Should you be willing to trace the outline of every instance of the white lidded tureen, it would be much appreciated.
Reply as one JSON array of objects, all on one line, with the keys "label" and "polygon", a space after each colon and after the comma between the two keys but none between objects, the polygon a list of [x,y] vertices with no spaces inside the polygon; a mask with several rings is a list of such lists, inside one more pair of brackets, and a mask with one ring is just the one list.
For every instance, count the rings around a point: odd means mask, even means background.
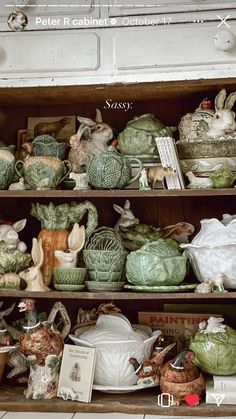
[{"label": "white lidded tureen", "polygon": [[88,346],[97,348],[96,362],[94,384],[105,386],[131,386],[136,384],[138,379],[133,367],[129,362],[130,357],[136,358],[139,363],[146,359],[150,358],[153,345],[158,336],[161,334],[161,331],[152,332],[150,327],[146,326],[137,325],[133,327],[125,316],[120,314],[116,315],[101,315],[98,319],[96,325],[77,329],[76,336],[69,335],[75,344],[84,346]]},{"label": "white lidded tureen", "polygon": [[224,285],[228,288],[236,289],[236,218],[224,213],[222,221],[215,218],[201,220],[201,228],[199,233],[194,238],[190,244],[181,244],[181,247],[186,250],[191,262],[194,271],[199,281],[202,282],[209,278],[211,279],[215,277],[220,273],[224,274]]}]

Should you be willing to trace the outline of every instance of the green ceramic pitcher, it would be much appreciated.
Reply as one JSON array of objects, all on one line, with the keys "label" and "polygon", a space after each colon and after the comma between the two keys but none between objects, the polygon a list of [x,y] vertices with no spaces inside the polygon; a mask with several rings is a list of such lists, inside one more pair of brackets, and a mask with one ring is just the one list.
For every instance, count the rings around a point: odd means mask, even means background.
[{"label": "green ceramic pitcher", "polygon": [[[96,156],[92,156],[89,163],[87,167],[87,171],[89,183],[93,188],[98,189],[121,189],[132,183],[139,178],[142,168],[142,163],[139,159],[135,158],[129,159],[118,152],[114,146],[109,146],[107,152]],[[138,172],[136,176],[132,177],[132,169],[130,161],[137,161],[139,168]]]}]

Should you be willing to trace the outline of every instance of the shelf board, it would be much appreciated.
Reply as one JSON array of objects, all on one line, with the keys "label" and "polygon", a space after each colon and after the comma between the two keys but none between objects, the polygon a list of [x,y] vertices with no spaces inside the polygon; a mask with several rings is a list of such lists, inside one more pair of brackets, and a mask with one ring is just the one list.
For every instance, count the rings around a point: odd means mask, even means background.
[{"label": "shelf board", "polygon": [[127,292],[123,291],[119,292],[85,292],[87,291],[79,292],[62,292],[53,290],[49,292],[30,292],[22,290],[12,290],[0,290],[0,298],[6,297],[15,298],[29,298],[33,297],[35,298],[58,299],[68,299],[91,300],[163,300],[169,300],[167,301],[176,300],[207,301],[211,300],[218,301],[223,301],[236,300],[236,291],[231,291],[226,293],[214,294],[200,294],[192,292],[180,293],[157,293],[147,292],[143,293],[139,292]]},{"label": "shelf board", "polygon": [[147,389],[131,393],[121,394],[109,394],[96,391],[92,392],[92,401],[89,403],[84,403],[72,401],[65,401],[62,399],[56,398],[49,400],[29,400],[25,399],[22,388],[6,387],[2,384],[0,395],[0,407],[1,411],[28,412],[67,412],[108,413],[112,412],[136,414],[165,415],[169,417],[181,416],[185,417],[192,416],[202,416],[206,417],[223,416],[236,416],[236,407],[232,405],[216,406],[202,403],[198,406],[193,408],[188,406],[184,403],[180,406],[175,406],[167,408],[157,406],[157,397],[158,393],[157,389]]},{"label": "shelf board", "polygon": [[62,198],[66,199],[71,198],[117,198],[121,197],[128,198],[139,198],[150,197],[154,198],[177,197],[199,197],[222,196],[236,196],[236,188],[229,188],[225,189],[195,189],[173,190],[166,190],[160,189],[144,191],[136,189],[108,190],[34,190],[18,191],[0,190],[0,198],[39,198]]},{"label": "shelf board", "polygon": [[46,105],[69,105],[88,102],[88,98],[92,98],[93,103],[104,101],[109,97],[112,97],[114,101],[133,101],[165,99],[181,96],[185,96],[192,95],[197,92],[208,94],[210,90],[218,91],[222,87],[227,87],[227,91],[234,90],[235,86],[235,78],[223,78],[219,79],[214,79],[188,80],[187,84],[185,80],[175,81],[153,82],[104,84],[94,85],[79,85],[35,87],[23,87],[18,88],[14,87],[0,88],[0,106],[9,106]]}]

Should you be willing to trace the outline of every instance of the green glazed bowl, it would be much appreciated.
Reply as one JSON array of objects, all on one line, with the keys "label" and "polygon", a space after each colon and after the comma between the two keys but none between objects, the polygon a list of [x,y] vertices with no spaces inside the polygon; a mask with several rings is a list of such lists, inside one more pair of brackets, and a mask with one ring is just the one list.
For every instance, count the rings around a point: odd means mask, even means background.
[{"label": "green glazed bowl", "polygon": [[112,282],[116,282],[120,281],[121,276],[125,262],[127,253],[126,251],[117,251],[95,250],[83,250],[83,256],[90,280],[95,281],[100,281],[105,282],[107,281]]},{"label": "green glazed bowl", "polygon": [[86,272],[86,268],[81,268],[76,267],[78,268],[54,268],[53,272],[54,284],[67,285],[81,285],[84,281]]}]

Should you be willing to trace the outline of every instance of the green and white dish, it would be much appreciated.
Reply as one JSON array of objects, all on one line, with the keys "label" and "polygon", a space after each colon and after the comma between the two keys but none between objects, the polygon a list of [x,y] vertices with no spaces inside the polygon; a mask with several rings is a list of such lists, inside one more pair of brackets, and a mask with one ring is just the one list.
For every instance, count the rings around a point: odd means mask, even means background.
[{"label": "green and white dish", "polygon": [[135,291],[140,292],[157,292],[161,293],[178,292],[182,292],[190,290],[193,290],[199,284],[185,284],[173,286],[149,286],[135,285],[127,284],[123,287],[126,289]]},{"label": "green and white dish", "polygon": [[98,292],[107,291],[111,292],[120,291],[124,288],[125,282],[110,282],[92,281],[86,281],[85,283],[86,285],[88,290],[94,292]]},{"label": "green and white dish", "polygon": [[76,285],[60,284],[54,283],[54,288],[60,291],[80,291],[84,289],[85,287],[85,285],[83,284]]}]

